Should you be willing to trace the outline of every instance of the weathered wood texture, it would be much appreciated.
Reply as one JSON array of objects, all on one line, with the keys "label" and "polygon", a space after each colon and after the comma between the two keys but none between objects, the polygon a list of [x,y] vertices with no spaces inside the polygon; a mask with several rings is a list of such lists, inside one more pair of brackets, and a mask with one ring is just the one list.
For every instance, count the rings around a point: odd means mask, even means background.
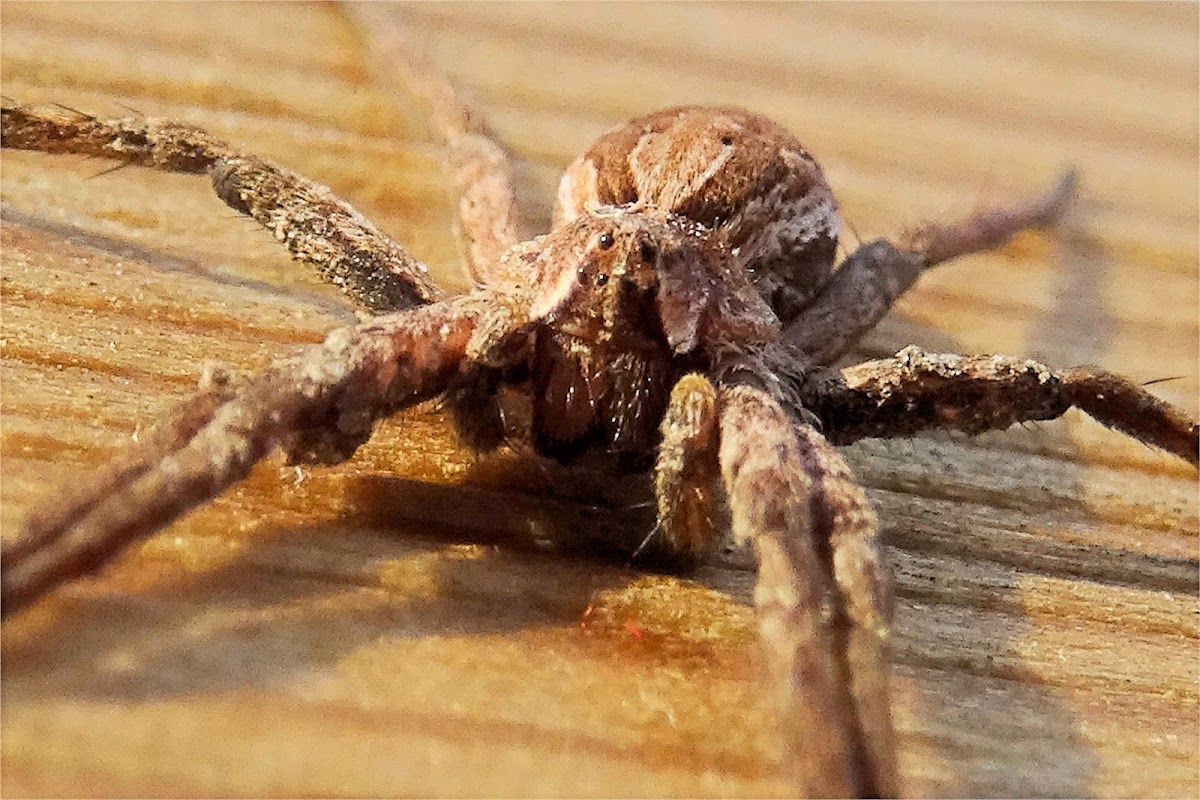
[{"label": "weathered wood texture", "polygon": [[[527,470],[522,490],[497,490],[509,467],[472,463],[432,408],[389,423],[349,465],[296,472],[271,461],[237,488],[131,553],[99,578],[66,588],[3,627],[2,785],[5,795],[234,794],[779,795],[767,709],[758,698],[749,573],[730,561],[685,580],[508,542],[589,511],[537,488],[538,470]],[[1002,251],[943,268],[924,279],[863,350],[878,355],[914,342],[932,349],[1023,354],[1061,365],[1090,361],[1156,384],[1153,391],[1197,411],[1197,6],[1189,4],[679,6],[673,5],[420,5],[396,10],[396,24],[478,100],[519,159],[528,226],[544,228],[557,171],[598,132],[634,114],[677,102],[736,102],[788,124],[822,160],[851,224],[864,239],[1042,186],[1069,160],[1082,169],[1082,209],[1062,236],[1025,236]],[[967,440],[947,435],[857,446],[846,451],[877,506],[899,578],[895,681],[905,790],[915,795],[1197,796],[1197,475],[1187,467],[1072,414],[1064,421]],[[130,168],[96,178],[106,162],[3,152],[3,530],[57,484],[93,468],[193,385],[208,360],[248,370],[352,317],[339,297],[293,265],[265,232],[221,206],[201,180]],[[1,8],[4,94],[120,116],[126,107],[194,122],[329,184],[462,287],[440,159],[420,105],[371,81],[357,36],[334,6],[4,4]]]}]

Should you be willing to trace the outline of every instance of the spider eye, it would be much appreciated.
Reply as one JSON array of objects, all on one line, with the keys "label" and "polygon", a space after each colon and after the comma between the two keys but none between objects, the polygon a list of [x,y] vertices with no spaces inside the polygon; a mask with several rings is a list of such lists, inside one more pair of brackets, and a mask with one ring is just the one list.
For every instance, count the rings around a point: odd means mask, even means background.
[{"label": "spider eye", "polygon": [[[609,283],[610,276],[606,273],[596,273],[591,279],[595,286],[602,287]],[[580,267],[577,271],[577,278],[581,284],[587,283],[589,279],[588,271],[586,267]]]},{"label": "spider eye", "polygon": [[610,248],[614,245],[615,240],[612,234],[607,231],[599,236],[598,243],[599,248],[605,250]]},{"label": "spider eye", "polygon": [[657,249],[650,241],[644,240],[639,245],[639,253],[641,260],[645,263],[650,263],[656,260],[658,253]]}]

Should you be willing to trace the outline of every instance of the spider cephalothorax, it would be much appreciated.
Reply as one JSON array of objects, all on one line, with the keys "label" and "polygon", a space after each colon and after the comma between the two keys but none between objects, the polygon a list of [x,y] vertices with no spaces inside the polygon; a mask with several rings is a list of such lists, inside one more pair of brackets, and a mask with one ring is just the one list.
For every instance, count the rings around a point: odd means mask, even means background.
[{"label": "spider cephalothorax", "polygon": [[946,427],[972,432],[1058,415],[1074,404],[1109,425],[1197,463],[1197,425],[1128,380],[1085,367],[1061,372],[1013,358],[929,355],[912,349],[832,375],[821,373],[871,327],[927,267],[965,253],[997,246],[1021,229],[1053,225],[1075,193],[1071,174],[1043,197],[861,247],[835,268],[837,206],[817,164],[789,133],[763,117],[734,108],[669,108],[609,131],[569,167],[561,185],[553,232],[522,243],[515,234],[508,163],[479,121],[443,84],[430,93],[447,142],[471,273],[481,286],[453,299],[429,281],[425,268],[329,190],[183,124],[137,117],[107,121],[61,107],[4,107],[3,146],[96,155],[165,170],[209,174],[222,201],[264,224],[291,252],[380,316],[331,333],[323,344],[284,358],[244,381],[210,372],[198,393],[87,482],[70,486],[36,509],[2,551],[3,612],[12,614],[62,582],[97,569],[127,546],[220,492],[276,449],[302,463],[348,459],[382,417],[426,399],[441,399],[467,444],[488,451],[509,436],[502,411],[501,390],[517,388],[531,404],[529,434],[538,452],[563,461],[597,453],[622,469],[652,466],[659,526],[664,545],[689,560],[702,559],[722,521],[757,548],[760,567],[756,601],[772,690],[778,699],[787,761],[801,790],[817,795],[888,794],[898,791],[888,689],[886,638],[892,603],[890,575],[877,546],[875,519],[864,494],[831,444]]},{"label": "spider cephalothorax", "polygon": [[598,207],[560,225],[554,233],[514,248],[505,258],[522,260],[535,281],[528,314],[532,322],[527,347],[513,366],[518,377],[527,375],[533,400],[532,438],[542,454],[566,461],[589,448],[624,457],[633,464],[652,451],[673,384],[687,371],[708,369],[723,350],[758,348],[779,337],[779,323],[713,232],[688,219],[651,206]]}]

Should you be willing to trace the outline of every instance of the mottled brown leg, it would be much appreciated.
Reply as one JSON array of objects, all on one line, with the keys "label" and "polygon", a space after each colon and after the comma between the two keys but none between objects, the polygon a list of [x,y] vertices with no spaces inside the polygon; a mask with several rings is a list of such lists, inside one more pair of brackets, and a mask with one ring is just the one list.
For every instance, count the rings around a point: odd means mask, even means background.
[{"label": "mottled brown leg", "polygon": [[808,424],[796,427],[804,469],[813,484],[811,502],[812,534],[818,542],[827,540],[833,576],[840,595],[842,620],[839,629],[845,636],[841,644],[846,676],[855,705],[861,743],[874,781],[874,792],[880,796],[897,796],[899,792],[889,688],[890,656],[887,640],[894,603],[893,576],[879,547],[877,520],[863,489],[855,480],[847,464],[825,438]]},{"label": "mottled brown leg", "polygon": [[672,390],[667,410],[660,427],[662,440],[658,450],[654,474],[654,487],[658,511],[658,524],[668,549],[691,563],[699,563],[708,552],[717,537],[717,478],[716,447],[717,443],[716,390],[706,377],[690,373],[680,380]]},{"label": "mottled brown leg", "polygon": [[333,331],[323,344],[282,360],[237,388],[210,387],[185,404],[163,429],[115,460],[116,467],[64,496],[61,492],[33,511],[17,536],[0,547],[0,607],[5,615],[19,610],[62,582],[94,571],[132,544],[156,532],[189,509],[213,497],[246,475],[252,466],[278,447],[294,460],[335,461],[347,458],[370,434],[375,420],[443,391],[469,356],[480,351],[481,332],[496,326],[504,301],[475,294]]},{"label": "mottled brown leg", "polygon": [[894,303],[916,280],[924,270],[959,256],[1000,247],[1021,230],[1051,227],[1057,223],[1071,206],[1077,193],[1077,177],[1069,170],[1048,193],[1009,206],[979,213],[954,223],[928,225],[902,237],[898,243],[880,240],[862,246],[845,260],[823,292],[787,326],[783,339],[795,349],[806,364],[817,366],[830,364],[847,351],[884,316]]},{"label": "mottled brown leg", "polygon": [[501,265],[500,256],[519,240],[512,173],[508,155],[491,134],[481,114],[467,103],[430,61],[410,48],[402,35],[403,21],[397,19],[393,9],[379,3],[343,3],[342,7],[361,33],[378,81],[415,93],[430,106],[433,123],[447,146],[446,164],[458,199],[458,229],[464,248],[470,277],[480,284],[518,284],[529,281],[529,275],[512,273],[513,264]]},{"label": "mottled brown leg", "polygon": [[881,638],[890,613],[890,583],[874,549],[874,518],[838,456],[810,429],[796,433],[796,423],[768,393],[748,386],[723,387],[720,394],[720,465],[726,488],[735,538],[755,541],[759,556],[759,578],[755,594],[768,669],[782,710],[789,765],[795,769],[801,790],[809,796],[870,796],[894,793],[896,785],[888,696],[886,655]]},{"label": "mottled brown leg", "polygon": [[55,153],[97,156],[166,171],[211,175],[216,194],[229,206],[256,219],[285,244],[295,259],[314,267],[326,279],[374,312],[387,312],[431,303],[446,295],[428,279],[427,268],[327,188],[265,160],[246,154],[198,129],[168,120],[141,118],[102,120],[58,106],[4,106],[0,136],[4,147]]},{"label": "mottled brown leg", "polygon": [[864,438],[908,436],[927,429],[954,429],[973,434],[992,429],[1003,429],[1017,422],[1053,419],[1061,415],[1074,405],[1106,425],[1196,464],[1200,461],[1200,427],[1181,410],[1160,399],[1125,378],[1089,366],[1056,371],[1035,362],[1002,356],[971,356],[931,354],[910,346],[891,358],[862,363],[802,388],[805,406],[820,418],[825,436],[838,445]]},{"label": "mottled brown leg", "polygon": [[38,524],[27,527],[23,535],[3,542],[3,561],[6,566],[43,546],[87,512],[89,503],[118,491],[120,487],[134,481],[161,460],[163,454],[180,449],[210,421],[214,413],[235,395],[225,372],[209,370],[201,379],[199,391],[154,424],[152,428],[139,434],[137,446],[125,449],[107,460],[101,472],[92,474],[82,483],[76,483],[73,493],[67,498],[57,497],[37,510]]}]

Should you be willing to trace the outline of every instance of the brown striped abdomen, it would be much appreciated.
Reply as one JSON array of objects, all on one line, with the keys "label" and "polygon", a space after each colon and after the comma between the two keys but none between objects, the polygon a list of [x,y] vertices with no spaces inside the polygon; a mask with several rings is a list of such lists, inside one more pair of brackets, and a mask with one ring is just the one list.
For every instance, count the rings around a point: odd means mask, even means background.
[{"label": "brown striped abdomen", "polygon": [[645,116],[606,132],[568,167],[560,184],[554,220],[555,227],[597,207],[635,204],[653,206],[698,222],[720,234],[739,266],[749,271],[757,288],[783,322],[789,321],[820,290],[832,272],[839,228],[836,202],[819,166],[790,132],[761,115],[730,107],[674,107]]}]

